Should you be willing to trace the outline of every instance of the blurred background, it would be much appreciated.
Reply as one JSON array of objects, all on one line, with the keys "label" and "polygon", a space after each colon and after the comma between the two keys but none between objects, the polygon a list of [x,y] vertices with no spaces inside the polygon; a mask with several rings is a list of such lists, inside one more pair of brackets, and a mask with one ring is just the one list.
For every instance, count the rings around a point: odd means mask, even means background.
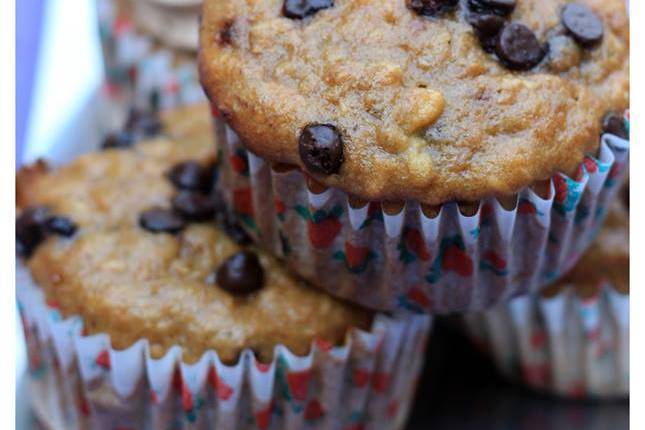
[{"label": "blurred background", "polygon": [[[94,0],[21,0],[16,2],[16,165],[44,156],[55,163],[67,160],[79,153],[97,147],[104,133],[114,125],[110,112],[100,101],[103,81],[103,68]],[[419,388],[419,396],[409,425],[409,429],[464,429],[534,430],[605,429],[621,430],[629,428],[629,405],[624,402],[586,402],[562,401],[537,394],[501,380],[489,362],[463,338],[449,319],[439,321],[429,348],[427,364]],[[30,414],[25,389],[25,353],[21,329],[18,323],[17,428],[23,430],[39,428]]]}]

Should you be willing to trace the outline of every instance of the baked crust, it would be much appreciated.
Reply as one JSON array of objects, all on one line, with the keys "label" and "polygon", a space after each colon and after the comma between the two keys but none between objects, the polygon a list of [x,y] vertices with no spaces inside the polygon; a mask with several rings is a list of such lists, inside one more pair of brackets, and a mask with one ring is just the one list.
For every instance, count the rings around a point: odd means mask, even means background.
[{"label": "baked crust", "polygon": [[[318,181],[364,199],[381,200],[415,199],[424,203],[437,204],[452,200],[478,200],[484,197],[508,195],[558,172],[573,172],[585,154],[597,150],[601,118],[608,111],[622,111],[628,107],[629,36],[628,20],[623,0],[584,0],[604,23],[604,37],[600,46],[586,51],[574,45],[564,58],[547,59],[531,72],[516,72],[506,69],[495,56],[484,52],[461,10],[445,17],[428,19],[411,12],[403,0],[336,0],[334,6],[302,21],[282,17],[282,0],[207,0],[204,5],[200,37],[200,73],[205,92],[252,152],[273,162],[293,164],[305,169],[297,151],[300,130],[309,123],[332,123],[341,131],[345,145],[343,165],[337,175],[313,175]],[[528,25],[542,42],[561,31],[560,11],[566,0],[520,0],[510,19]]]}]

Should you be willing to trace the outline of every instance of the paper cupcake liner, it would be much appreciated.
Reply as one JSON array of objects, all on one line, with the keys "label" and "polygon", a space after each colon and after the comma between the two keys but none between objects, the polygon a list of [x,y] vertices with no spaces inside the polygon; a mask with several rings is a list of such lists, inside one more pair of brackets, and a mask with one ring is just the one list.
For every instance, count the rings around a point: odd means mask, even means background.
[{"label": "paper cupcake liner", "polygon": [[606,133],[601,139],[598,157],[586,156],[575,179],[559,173],[550,180],[550,198],[544,199],[529,188],[519,191],[514,209],[507,210],[494,198],[484,199],[473,216],[464,216],[456,203],[444,204],[436,217],[428,217],[418,201],[407,201],[399,213],[392,216],[382,209],[379,202],[372,202],[360,208],[353,208],[344,192],[331,188],[317,194],[308,188],[306,176],[299,170],[275,170],[270,163],[247,151],[236,134],[221,118],[214,107],[215,132],[220,152],[220,177],[217,186],[226,201],[246,228],[260,244],[285,260],[289,266],[312,283],[331,293],[369,308],[390,310],[398,308],[436,313],[483,309],[522,293],[534,291],[556,279],[573,265],[588,246],[604,217],[608,203],[613,199],[628,162],[629,142]]},{"label": "paper cupcake liner", "polygon": [[468,334],[491,355],[503,375],[520,381],[534,389],[572,398],[594,397],[603,398],[625,398],[629,396],[629,296],[619,294],[609,286],[604,286],[596,296],[588,299],[579,298],[570,287],[552,298],[533,296],[520,297],[507,304],[482,313],[463,315],[464,326]]},{"label": "paper cupcake liner", "polygon": [[106,80],[103,93],[109,98],[118,99],[124,98],[140,107],[147,107],[153,91],[159,95],[160,109],[165,110],[181,106],[204,102],[206,98],[199,82],[196,60],[192,58],[187,58],[185,53],[155,45],[152,38],[137,31],[129,18],[116,14],[116,0],[96,0],[100,43],[101,42]]},{"label": "paper cupcake liner", "polygon": [[308,356],[297,356],[281,345],[275,347],[273,361],[269,364],[258,363],[250,350],[243,352],[237,364],[230,366],[223,364],[215,351],[207,351],[196,364],[182,362],[180,347],[175,346],[161,359],[151,358],[148,342],[142,339],[124,351],[112,350],[108,334],[84,336],[81,317],[63,318],[53,305],[45,303],[44,294],[33,282],[25,269],[18,268],[17,295],[27,343],[32,394],[36,409],[52,429],[332,429],[346,430],[367,429],[399,429],[404,426],[420,372],[431,323],[430,316],[408,315],[393,317],[378,314],[369,333],[355,329],[348,334],[344,347],[333,347],[321,341],[314,342]]}]

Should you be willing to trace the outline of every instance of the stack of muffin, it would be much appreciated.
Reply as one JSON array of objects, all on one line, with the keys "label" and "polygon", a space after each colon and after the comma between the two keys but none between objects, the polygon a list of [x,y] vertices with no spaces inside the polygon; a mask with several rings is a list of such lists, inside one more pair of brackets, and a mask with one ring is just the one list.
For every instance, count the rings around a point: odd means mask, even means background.
[{"label": "stack of muffin", "polygon": [[503,372],[536,388],[565,396],[624,397],[628,395],[628,190],[616,198],[628,165],[629,36],[627,14],[622,0],[443,0],[278,0],[206,0],[201,13],[199,75],[211,105],[170,110],[153,129],[148,115],[130,115],[127,139],[105,144],[106,149],[51,171],[42,162],[18,173],[17,246],[23,262],[19,268],[18,295],[28,341],[35,402],[43,417],[63,428],[267,428],[398,429],[405,425],[433,315],[460,314],[465,329],[497,360]]}]

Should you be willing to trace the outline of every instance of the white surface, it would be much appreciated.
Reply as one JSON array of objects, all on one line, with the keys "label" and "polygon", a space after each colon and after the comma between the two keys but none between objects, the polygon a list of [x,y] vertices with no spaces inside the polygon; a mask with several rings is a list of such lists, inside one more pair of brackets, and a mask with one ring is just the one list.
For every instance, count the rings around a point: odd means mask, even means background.
[{"label": "white surface", "polygon": [[[31,161],[44,154],[50,153],[62,136],[69,133],[70,119],[78,115],[88,104],[100,83],[102,78],[102,61],[95,14],[94,0],[65,1],[51,0],[45,2],[44,27],[41,49],[38,61],[38,68],[33,96],[35,101],[27,132],[25,155],[25,161]],[[79,124],[82,129],[85,124]]]}]

